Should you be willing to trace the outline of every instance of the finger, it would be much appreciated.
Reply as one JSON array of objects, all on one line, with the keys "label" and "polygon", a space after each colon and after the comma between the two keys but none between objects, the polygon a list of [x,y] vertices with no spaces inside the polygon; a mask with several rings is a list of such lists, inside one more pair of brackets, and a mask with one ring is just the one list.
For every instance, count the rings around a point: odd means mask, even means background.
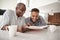
[{"label": "finger", "polygon": [[32,25],[28,23],[27,26],[31,26]]},{"label": "finger", "polygon": [[1,28],[1,30],[6,30],[3,28]]},{"label": "finger", "polygon": [[3,28],[2,26],[1,30],[5,29]]},{"label": "finger", "polygon": [[9,31],[9,28],[6,29]]}]

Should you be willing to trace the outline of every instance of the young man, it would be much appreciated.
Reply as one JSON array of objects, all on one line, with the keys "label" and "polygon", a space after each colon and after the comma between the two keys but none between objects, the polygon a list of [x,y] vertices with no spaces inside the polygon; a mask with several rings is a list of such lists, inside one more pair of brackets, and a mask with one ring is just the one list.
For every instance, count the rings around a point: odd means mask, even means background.
[{"label": "young man", "polygon": [[39,9],[35,8],[34,7],[31,11],[31,16],[27,18],[26,19],[26,24],[29,26],[41,26],[46,25],[46,23],[42,17],[42,16],[39,15]]},{"label": "young man", "polygon": [[11,10],[8,10],[4,13],[1,25],[1,30],[7,30],[9,28],[6,26],[13,25],[18,25],[17,30],[17,31],[22,32],[23,31],[22,28],[25,28],[21,26],[24,25],[25,25],[25,17],[23,16],[24,12],[25,14],[26,8],[25,4],[21,3],[18,3],[16,7],[16,10],[15,11]]}]

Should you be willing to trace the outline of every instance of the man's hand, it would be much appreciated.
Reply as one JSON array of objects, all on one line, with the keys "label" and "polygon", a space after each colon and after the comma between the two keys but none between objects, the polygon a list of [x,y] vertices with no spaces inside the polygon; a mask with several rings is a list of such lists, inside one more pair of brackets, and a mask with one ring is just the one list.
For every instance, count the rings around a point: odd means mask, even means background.
[{"label": "man's hand", "polygon": [[6,25],[2,27],[1,30],[9,30],[7,25]]},{"label": "man's hand", "polygon": [[32,26],[32,23],[27,23],[26,25],[28,26]]},{"label": "man's hand", "polygon": [[17,31],[20,32],[24,33],[25,32],[29,30],[30,29],[28,29],[24,26],[20,26],[22,27],[17,27]]}]

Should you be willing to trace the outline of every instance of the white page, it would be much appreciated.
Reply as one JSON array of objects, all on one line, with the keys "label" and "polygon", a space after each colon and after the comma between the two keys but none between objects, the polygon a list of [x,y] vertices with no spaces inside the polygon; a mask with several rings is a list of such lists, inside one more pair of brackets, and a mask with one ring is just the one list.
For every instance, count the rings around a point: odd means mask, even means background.
[{"label": "white page", "polygon": [[26,28],[33,29],[43,29],[49,26],[47,25],[45,26],[30,26]]}]

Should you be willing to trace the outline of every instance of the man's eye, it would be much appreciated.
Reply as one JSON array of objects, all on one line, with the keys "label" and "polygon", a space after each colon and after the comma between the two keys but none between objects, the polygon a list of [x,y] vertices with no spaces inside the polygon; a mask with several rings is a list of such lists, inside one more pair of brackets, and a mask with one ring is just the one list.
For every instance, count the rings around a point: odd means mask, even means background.
[{"label": "man's eye", "polygon": [[34,17],[34,16],[33,15],[33,17]]}]

